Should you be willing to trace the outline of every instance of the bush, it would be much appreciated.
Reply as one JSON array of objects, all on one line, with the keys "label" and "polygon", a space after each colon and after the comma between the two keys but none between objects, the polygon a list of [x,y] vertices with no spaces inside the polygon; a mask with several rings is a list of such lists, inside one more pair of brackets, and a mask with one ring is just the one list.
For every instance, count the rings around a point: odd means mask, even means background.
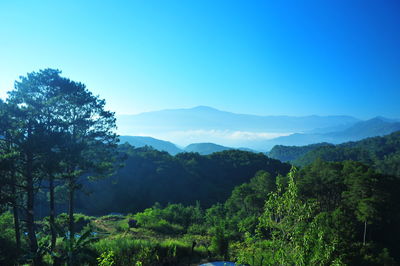
[{"label": "bush", "polygon": [[193,258],[206,258],[206,250],[202,248],[192,250],[192,244],[181,241],[170,239],[160,242],[145,240],[139,240],[135,239],[131,236],[118,236],[116,237],[103,239],[93,244],[92,247],[99,256],[98,260],[104,260],[112,251],[113,257],[114,265],[134,265],[138,263],[144,265],[174,265],[191,262]]},{"label": "bush", "polygon": [[170,223],[163,219],[162,219],[157,222],[153,224],[147,226],[147,228],[159,233],[164,234],[172,235],[183,234],[185,231],[183,227],[179,225],[175,224],[170,224]]},{"label": "bush", "polygon": [[208,230],[207,226],[200,224],[194,224],[190,226],[187,231],[188,234],[199,235],[203,235],[207,234],[207,230]]},{"label": "bush", "polygon": [[166,208],[162,209],[158,206],[146,209],[142,212],[136,214],[135,217],[139,226],[149,228],[161,233],[170,233],[174,234],[183,233],[187,231],[193,224],[203,224],[204,217],[203,211],[201,210],[199,205],[186,207],[181,204],[169,204]]},{"label": "bush", "polygon": [[211,241],[211,247],[212,249],[215,253],[224,257],[224,260],[226,260],[228,256],[229,241],[224,229],[222,226],[218,226],[214,228],[214,234]]}]

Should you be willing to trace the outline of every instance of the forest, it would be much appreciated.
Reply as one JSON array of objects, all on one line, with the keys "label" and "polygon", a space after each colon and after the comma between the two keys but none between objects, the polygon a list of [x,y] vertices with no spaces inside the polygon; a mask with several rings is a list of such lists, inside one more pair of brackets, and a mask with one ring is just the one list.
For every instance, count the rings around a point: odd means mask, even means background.
[{"label": "forest", "polygon": [[19,79],[5,101],[0,102],[0,265],[196,265],[213,261],[230,261],[242,265],[396,265],[400,264],[400,146],[400,131],[384,136],[336,145],[325,143],[301,147],[277,146],[268,154],[237,150],[229,150],[206,155],[188,152],[179,153],[175,156],[146,147],[138,148],[120,142],[116,133],[116,118],[113,112],[106,110],[105,100],[91,93],[84,84],[61,76],[61,70],[46,69],[28,74]]}]

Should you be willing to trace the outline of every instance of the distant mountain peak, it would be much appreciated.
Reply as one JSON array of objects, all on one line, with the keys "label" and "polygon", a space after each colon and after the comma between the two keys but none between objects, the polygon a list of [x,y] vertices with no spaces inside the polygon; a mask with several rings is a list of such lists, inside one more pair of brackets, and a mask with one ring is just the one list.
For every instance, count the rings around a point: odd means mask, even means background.
[{"label": "distant mountain peak", "polygon": [[263,149],[265,141],[277,136],[284,136],[294,133],[308,132],[317,128],[335,128],[345,125],[346,127],[361,121],[353,117],[347,116],[285,116],[241,114],[223,110],[219,110],[209,106],[201,105],[199,106],[182,108],[180,109],[169,109],[143,113],[135,115],[117,117],[118,134],[123,135],[146,135],[168,140],[183,146],[196,142],[211,142],[233,147],[247,147],[258,150]]},{"label": "distant mountain peak", "polygon": [[392,123],[397,121],[392,119],[391,119],[381,116],[377,116],[371,119],[365,121],[367,122],[368,121],[379,121],[388,122]]},{"label": "distant mountain peak", "polygon": [[192,108],[189,108],[193,110],[209,111],[221,111],[217,109],[212,107],[201,105],[200,106],[196,106]]},{"label": "distant mountain peak", "polygon": [[184,150],[187,152],[196,152],[202,155],[207,155],[216,152],[224,151],[225,150],[229,150],[233,148],[226,147],[218,144],[207,142],[205,143],[193,143],[185,147]]}]

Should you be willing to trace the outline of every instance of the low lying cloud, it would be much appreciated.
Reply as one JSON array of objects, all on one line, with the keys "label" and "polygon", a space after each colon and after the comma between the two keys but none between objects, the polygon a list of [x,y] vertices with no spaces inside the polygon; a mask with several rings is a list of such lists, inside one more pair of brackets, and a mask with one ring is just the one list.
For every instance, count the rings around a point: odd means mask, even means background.
[{"label": "low lying cloud", "polygon": [[254,146],[250,143],[271,139],[282,136],[286,136],[293,133],[281,133],[259,132],[240,131],[218,130],[189,130],[185,131],[181,131],[159,132],[155,133],[145,132],[141,132],[134,135],[141,136],[150,136],[159,139],[170,141],[181,146],[185,146],[192,143],[205,142],[212,142],[217,144],[224,145],[232,147],[239,147]]},{"label": "low lying cloud", "polygon": [[239,139],[244,140],[242,139],[251,140],[263,140],[270,139],[282,136],[286,136],[291,134],[293,133],[278,133],[258,132],[253,132],[239,131],[235,131],[230,134],[230,138],[235,139]]}]

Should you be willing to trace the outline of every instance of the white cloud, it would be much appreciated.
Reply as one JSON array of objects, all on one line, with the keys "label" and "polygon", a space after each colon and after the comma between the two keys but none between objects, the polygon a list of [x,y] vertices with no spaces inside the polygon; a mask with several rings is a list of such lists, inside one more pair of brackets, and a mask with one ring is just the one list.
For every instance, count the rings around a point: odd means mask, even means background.
[{"label": "white cloud", "polygon": [[230,134],[230,138],[232,139],[259,140],[265,140],[274,138],[282,136],[286,136],[291,134],[293,133],[277,133],[261,132],[257,132],[239,131],[235,131]]},{"label": "white cloud", "polygon": [[184,146],[192,143],[205,142],[212,142],[218,144],[234,147],[240,147],[249,146],[250,143],[260,141],[266,140],[282,136],[287,136],[293,133],[281,133],[259,132],[240,131],[220,130],[188,130],[186,131],[175,131],[150,133],[148,132],[141,132],[134,135],[141,136],[150,136],[158,139],[167,140],[179,145]]}]

